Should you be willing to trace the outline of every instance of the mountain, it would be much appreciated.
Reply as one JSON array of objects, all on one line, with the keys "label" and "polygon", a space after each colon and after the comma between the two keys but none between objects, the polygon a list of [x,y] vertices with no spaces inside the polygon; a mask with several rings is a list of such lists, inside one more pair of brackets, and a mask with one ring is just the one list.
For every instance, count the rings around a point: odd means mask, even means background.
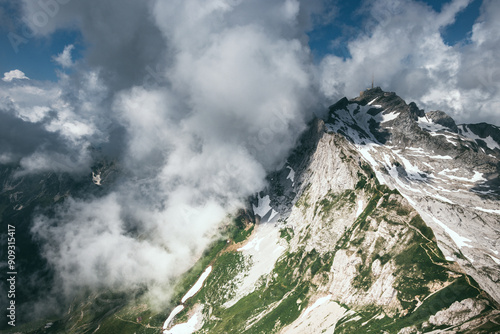
[{"label": "mountain", "polygon": [[329,108],[328,117],[312,121],[282,168],[268,175],[268,187],[249,200],[248,208],[240,211],[226,230],[227,238],[214,243],[194,267],[177,281],[171,307],[157,312],[139,297],[128,299],[110,292],[91,294],[74,303],[64,317],[43,320],[43,325],[30,324],[21,330],[25,333],[363,333],[500,333],[500,239],[499,128],[488,124],[458,124],[442,111],[423,112],[415,103],[408,104],[395,94],[373,87],[351,100],[344,98]]}]

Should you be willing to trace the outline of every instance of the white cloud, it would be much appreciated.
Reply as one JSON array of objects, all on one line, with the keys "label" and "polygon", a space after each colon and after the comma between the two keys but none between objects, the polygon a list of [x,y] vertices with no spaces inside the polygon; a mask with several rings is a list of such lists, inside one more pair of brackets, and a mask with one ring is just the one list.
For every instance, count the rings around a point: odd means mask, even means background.
[{"label": "white cloud", "polygon": [[53,60],[63,67],[64,68],[68,68],[73,66],[74,64],[73,62],[71,53],[75,46],[71,44],[66,46],[65,47],[62,53],[58,54],[57,56],[53,56]]},{"label": "white cloud", "polygon": [[15,173],[20,176],[32,173],[51,171],[63,172],[72,174],[85,172],[89,172],[89,166],[91,163],[90,153],[87,147],[82,147],[80,151],[75,154],[71,153],[63,153],[48,151],[37,151],[32,154],[22,158],[19,162],[21,169]]},{"label": "white cloud", "polygon": [[0,91],[0,120],[4,128],[10,127],[8,131],[2,131],[0,148],[9,161],[19,163],[21,168],[17,174],[36,173],[46,171],[55,171],[73,173],[89,172],[92,163],[89,150],[91,144],[105,145],[109,135],[106,130],[111,122],[109,115],[103,112],[107,108],[102,102],[106,96],[106,90],[102,86],[95,72],[87,72],[72,78],[63,75],[58,83],[42,82],[32,80],[19,84],[8,83],[3,85]]},{"label": "white cloud", "polygon": [[21,71],[17,69],[4,73],[4,77],[1,79],[6,82],[11,82],[16,79],[20,80],[25,79],[29,80],[29,78]]},{"label": "white cloud", "polygon": [[[74,163],[86,165],[87,156],[78,161],[76,153],[83,152],[86,145],[111,137],[109,127],[122,127],[125,134],[117,144],[123,153],[118,159],[125,177],[107,198],[92,200],[72,199],[59,209],[56,218],[38,217],[33,233],[45,244],[45,254],[65,291],[73,291],[76,286],[128,287],[143,282],[152,287],[164,284],[190,266],[211,241],[221,222],[243,205],[247,197],[264,188],[266,174],[282,163],[312,115],[310,111],[316,99],[312,90],[313,72],[304,29],[310,26],[310,14],[322,10],[319,1],[261,0],[250,2],[227,0],[167,1],[127,1],[93,1],[68,3],[43,31],[51,32],[72,16],[79,17],[83,36],[98,46],[90,49],[84,62],[96,71],[91,75],[82,74],[89,69],[76,65],[74,73],[60,76],[60,96],[49,104],[58,115],[43,123],[47,131],[56,132],[71,144]],[[74,168],[71,164],[52,152],[36,153],[21,160],[27,170],[53,163],[61,170]],[[30,111],[30,120],[42,120],[42,110]],[[145,79],[153,68],[154,80]],[[36,8],[27,5],[27,15]],[[99,16],[101,12],[110,12],[104,19]],[[90,221],[95,231],[82,221]],[[122,25],[124,18],[131,24]]]}]

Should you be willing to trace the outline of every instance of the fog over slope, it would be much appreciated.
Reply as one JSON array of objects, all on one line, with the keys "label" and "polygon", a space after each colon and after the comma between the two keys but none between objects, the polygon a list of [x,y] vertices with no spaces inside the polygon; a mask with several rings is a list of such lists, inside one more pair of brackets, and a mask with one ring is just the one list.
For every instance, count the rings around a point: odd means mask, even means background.
[{"label": "fog over slope", "polygon": [[348,44],[348,59],[332,55],[315,64],[308,45],[307,31],[336,19],[335,5],[321,1],[155,0],[68,1],[43,27],[31,19],[41,9],[36,1],[23,0],[23,14],[37,35],[49,37],[60,28],[79,29],[88,46],[83,59],[72,61],[71,47],[53,58],[63,66],[56,84],[19,78],[0,83],[0,126],[9,123],[17,132],[31,135],[2,135],[0,163],[20,161],[23,174],[47,170],[90,174],[93,160],[88,148],[99,147],[103,154],[117,160],[127,176],[105,199],[69,199],[52,218],[40,215],[34,219],[33,235],[44,244],[45,255],[57,273],[57,280],[67,294],[79,286],[125,288],[148,284],[153,291],[168,291],[168,281],[188,268],[210,241],[219,223],[242,204],[246,197],[262,189],[266,173],[280,166],[308,121],[331,102],[344,95],[354,96],[367,85],[373,72],[379,84],[429,108],[443,109],[463,121],[486,120],[495,121],[500,107],[498,46],[499,30],[494,14],[500,11],[498,1],[484,1],[481,17],[474,27],[469,44],[448,47],[439,34],[469,2],[461,0],[453,1],[439,13],[420,3],[408,0],[367,2],[364,8],[372,19],[364,23],[366,30],[352,37]]},{"label": "fog over slope", "polygon": [[[91,145],[112,152],[127,176],[112,193],[103,198],[82,200],[69,199],[52,219],[42,215],[35,218],[32,232],[44,245],[45,256],[58,274],[58,280],[67,294],[82,286],[124,289],[148,284],[153,291],[168,289],[169,280],[187,269],[208,245],[220,222],[242,205],[246,197],[262,189],[266,173],[280,165],[310,117],[319,99],[313,93],[313,73],[305,30],[310,24],[310,11],[323,8],[318,4],[301,5],[297,2],[261,1],[250,5],[238,2],[204,1],[129,1],[126,5],[121,1],[75,1],[67,4],[41,34],[49,34],[58,27],[76,22],[90,45],[85,60],[75,64],[72,75],[61,74],[60,82],[54,84],[50,109],[40,111],[39,122],[61,145],[83,153]],[[34,172],[42,168],[68,171],[73,168],[70,161],[54,165],[56,153],[64,160],[69,157],[47,146],[37,148],[33,154],[25,154],[20,163],[27,172]],[[23,82],[10,89],[24,91],[36,88],[36,83]],[[21,112],[31,115],[35,110],[19,105],[11,111],[22,117]],[[88,173],[92,160],[79,158],[78,165],[86,167]],[[26,2],[26,16],[37,9],[35,3]],[[157,293],[168,301],[168,292]],[[77,132],[81,123],[86,131]],[[72,63],[66,54],[65,65]]]}]

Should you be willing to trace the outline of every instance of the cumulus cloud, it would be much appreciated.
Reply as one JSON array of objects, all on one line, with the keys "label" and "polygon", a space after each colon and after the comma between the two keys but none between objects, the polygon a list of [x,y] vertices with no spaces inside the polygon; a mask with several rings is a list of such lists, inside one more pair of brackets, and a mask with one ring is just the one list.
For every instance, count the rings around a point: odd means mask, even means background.
[{"label": "cumulus cloud", "polygon": [[4,73],[4,77],[1,79],[6,82],[10,82],[16,79],[19,80],[25,79],[29,80],[29,79],[25,74],[25,73],[17,69]]},{"label": "cumulus cloud", "polygon": [[498,39],[500,28],[494,17],[499,13],[499,4],[495,1],[484,1],[481,8],[482,13],[473,27],[470,40],[454,45],[447,45],[442,36],[442,31],[455,22],[456,15],[471,2],[467,0],[455,0],[444,6],[439,13],[421,2],[406,0],[369,2],[368,10],[369,18],[366,23],[367,29],[348,43],[349,58],[345,59],[331,55],[324,58],[321,64],[322,91],[333,99],[344,95],[355,96],[369,85],[373,74],[375,78],[375,83],[384,89],[395,91],[405,99],[414,101],[428,110],[440,109],[449,113],[460,122],[473,122],[486,121],[497,124],[500,98],[499,87],[500,83],[499,60],[494,56],[498,51]]},{"label": "cumulus cloud", "polygon": [[71,53],[74,48],[74,47],[75,46],[72,44],[65,46],[63,52],[53,57],[53,60],[57,63],[64,68],[68,68],[72,66],[73,66],[73,62]]},{"label": "cumulus cloud", "polygon": [[[91,143],[107,143],[121,153],[117,157],[125,177],[102,199],[69,199],[50,217],[39,214],[31,231],[43,245],[44,256],[55,271],[58,285],[69,295],[78,287],[130,288],[146,284],[149,288],[167,287],[172,278],[189,268],[216,235],[221,222],[245,204],[246,198],[265,187],[265,174],[281,165],[318,104],[313,89],[313,69],[305,31],[311,28],[314,20],[323,19],[321,1],[276,0],[251,2],[230,0],[150,1],[105,1],[70,2],[59,6],[58,13],[43,27],[31,27],[43,36],[75,23],[90,46],[84,59],[76,64],[74,74],[62,74],[57,87],[65,87],[50,101],[48,110],[21,105],[22,99],[14,99],[17,115],[67,139],[76,155],[83,152],[82,147]],[[28,171],[58,158],[57,152],[46,151],[26,157],[23,165]],[[30,18],[40,10],[33,1],[24,1],[25,17]],[[110,143],[112,129],[122,129],[121,140]],[[163,291],[162,299],[168,300],[168,292]]]},{"label": "cumulus cloud", "polygon": [[1,125],[0,140],[4,163],[17,163],[21,166],[18,175],[47,171],[54,171],[76,173],[89,172],[92,163],[90,147],[94,144],[105,141],[109,136],[108,131],[102,130],[110,126],[111,120],[101,114],[107,108],[103,102],[106,95],[105,90],[100,83],[94,71],[76,75],[72,79],[63,75],[58,83],[39,82],[33,80],[17,84],[2,84],[0,91],[0,113]]}]

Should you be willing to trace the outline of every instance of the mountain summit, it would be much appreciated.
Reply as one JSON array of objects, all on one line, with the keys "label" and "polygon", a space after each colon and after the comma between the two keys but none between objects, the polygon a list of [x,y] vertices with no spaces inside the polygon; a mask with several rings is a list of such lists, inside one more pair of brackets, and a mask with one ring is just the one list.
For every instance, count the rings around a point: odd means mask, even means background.
[{"label": "mountain summit", "polygon": [[251,208],[258,223],[249,239],[233,247],[233,263],[214,262],[214,272],[192,303],[190,319],[184,324],[167,323],[165,333],[174,333],[192,321],[193,328],[208,333],[386,333],[491,333],[500,331],[498,306],[500,301],[499,210],[499,129],[492,125],[457,125],[452,118],[441,111],[424,112],[414,103],[408,104],[394,93],[382,91],[379,87],[363,91],[359,97],[349,100],[345,97],[329,108],[328,119],[313,121],[282,169],[269,175],[269,188],[256,196]]}]

